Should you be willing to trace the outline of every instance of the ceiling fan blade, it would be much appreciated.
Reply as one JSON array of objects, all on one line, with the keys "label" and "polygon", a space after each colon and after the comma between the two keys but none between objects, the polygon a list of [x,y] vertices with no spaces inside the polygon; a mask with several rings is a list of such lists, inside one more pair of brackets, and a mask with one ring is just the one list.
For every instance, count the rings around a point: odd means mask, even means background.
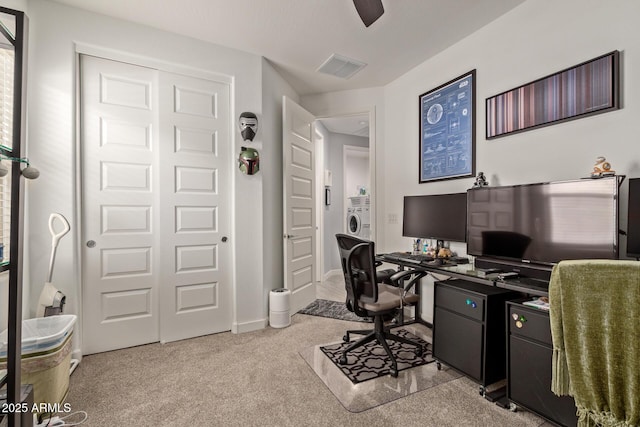
[{"label": "ceiling fan blade", "polygon": [[356,9],[359,15],[366,27],[368,27],[381,17],[384,12],[384,8],[381,0],[353,0]]}]

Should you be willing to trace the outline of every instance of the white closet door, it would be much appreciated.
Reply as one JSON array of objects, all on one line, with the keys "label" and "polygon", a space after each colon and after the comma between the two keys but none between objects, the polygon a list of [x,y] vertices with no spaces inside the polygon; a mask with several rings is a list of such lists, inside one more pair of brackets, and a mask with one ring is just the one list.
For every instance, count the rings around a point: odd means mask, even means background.
[{"label": "white closet door", "polygon": [[81,56],[81,109],[82,119],[80,147],[82,154],[83,282],[83,351],[87,354],[159,341],[158,282],[158,172],[157,168],[158,136],[157,71],[150,69],[88,56]]},{"label": "white closet door", "polygon": [[160,73],[160,128],[161,136],[160,157],[162,162],[160,184],[162,189],[161,208],[160,284],[161,306],[161,341],[165,342],[223,331],[230,330],[232,292],[231,287],[229,226],[230,163],[231,143],[230,138],[229,85],[167,73]]},{"label": "white closet door", "polygon": [[176,75],[138,66],[87,56],[81,56],[81,121],[83,241],[83,352],[87,354],[159,341],[171,341],[231,329],[231,311],[230,243],[223,243],[229,235],[230,153],[230,104],[229,85]]}]

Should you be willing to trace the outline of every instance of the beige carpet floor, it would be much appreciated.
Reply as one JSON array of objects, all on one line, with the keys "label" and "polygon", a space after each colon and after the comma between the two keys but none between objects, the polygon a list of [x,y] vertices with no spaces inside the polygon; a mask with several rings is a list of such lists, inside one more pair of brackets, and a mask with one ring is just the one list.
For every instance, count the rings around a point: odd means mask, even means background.
[{"label": "beige carpet floor", "polygon": [[303,349],[340,340],[345,329],[366,328],[368,324],[297,314],[292,317],[292,325],[283,329],[269,329],[241,334],[223,333],[166,344],[154,344],[87,356],[72,375],[68,400],[73,411],[85,410],[89,418],[83,426],[381,426],[546,426],[543,420],[525,411],[509,412],[482,398],[475,383],[463,377],[359,413],[348,412],[299,354]]}]

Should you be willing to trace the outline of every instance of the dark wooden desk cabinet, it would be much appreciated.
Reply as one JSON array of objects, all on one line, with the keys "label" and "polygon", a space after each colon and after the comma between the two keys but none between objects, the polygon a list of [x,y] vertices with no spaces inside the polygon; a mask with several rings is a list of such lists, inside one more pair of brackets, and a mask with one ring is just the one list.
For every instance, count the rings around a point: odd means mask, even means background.
[{"label": "dark wooden desk cabinet", "polygon": [[505,300],[516,298],[517,293],[504,289],[463,280],[435,281],[433,329],[433,356],[437,361],[454,368],[480,384],[480,393],[484,395],[486,386],[504,379],[506,374]]},{"label": "dark wooden desk cabinet", "polygon": [[518,302],[507,302],[508,341],[507,398],[513,403],[537,414],[554,423],[565,426],[577,426],[576,408],[573,399],[567,396],[558,397],[551,392],[552,360],[552,340],[548,313],[538,309],[525,306]]}]

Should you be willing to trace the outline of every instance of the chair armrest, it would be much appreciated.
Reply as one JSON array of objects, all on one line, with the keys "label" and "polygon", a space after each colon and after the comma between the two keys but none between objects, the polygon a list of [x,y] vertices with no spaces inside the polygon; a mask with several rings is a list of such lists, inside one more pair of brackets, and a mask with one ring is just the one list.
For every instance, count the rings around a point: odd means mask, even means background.
[{"label": "chair armrest", "polygon": [[406,271],[401,271],[391,276],[390,279],[394,286],[401,287],[401,282],[411,277],[409,281],[404,287],[404,293],[408,292],[408,290],[412,287],[423,277],[427,275],[427,271],[415,270],[404,270]]}]

